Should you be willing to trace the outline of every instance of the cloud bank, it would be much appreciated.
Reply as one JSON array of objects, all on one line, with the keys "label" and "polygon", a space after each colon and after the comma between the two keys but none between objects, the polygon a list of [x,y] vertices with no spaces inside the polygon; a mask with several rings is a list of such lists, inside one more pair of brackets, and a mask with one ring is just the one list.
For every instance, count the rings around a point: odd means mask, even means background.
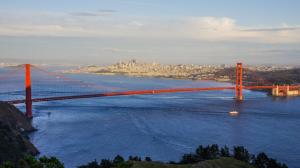
[{"label": "cloud bank", "polygon": [[82,12],[60,13],[28,13],[16,15],[12,14],[2,13],[0,20],[0,35],[5,36],[55,36],[78,37],[120,37],[143,38],[163,38],[168,39],[172,38],[181,39],[193,39],[203,41],[222,42],[226,41],[233,42],[275,43],[300,43],[300,26],[292,26],[284,24],[277,27],[255,27],[238,25],[236,19],[225,17],[190,17],[170,19],[158,18],[134,17],[117,15],[115,10],[99,10],[94,12]]}]

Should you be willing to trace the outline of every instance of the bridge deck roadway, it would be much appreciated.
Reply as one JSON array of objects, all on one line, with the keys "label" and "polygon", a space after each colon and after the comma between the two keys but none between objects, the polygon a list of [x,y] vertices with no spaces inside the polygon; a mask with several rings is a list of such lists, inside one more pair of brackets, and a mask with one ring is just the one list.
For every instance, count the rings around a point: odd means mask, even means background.
[{"label": "bridge deck roadway", "polygon": [[[229,90],[235,90],[235,89],[234,85],[230,87],[216,87],[196,88],[178,88],[166,89],[146,90],[135,90],[129,91],[113,92],[94,94],[79,95],[69,96],[54,97],[40,98],[36,98],[32,99],[32,102],[36,102],[55,101],[61,100],[76,99],[91,98],[100,97],[121,96],[130,95],[134,95],[155,94],[168,93],[185,92],[189,92],[208,91]],[[276,86],[243,86],[243,89],[253,90],[256,89],[270,89],[278,87]],[[18,100],[6,101],[7,103],[14,104],[18,104],[25,103],[25,99],[21,99],[23,100]],[[291,89],[298,88],[300,87],[300,86],[290,86]],[[279,88],[284,88],[287,86],[279,86]]]}]

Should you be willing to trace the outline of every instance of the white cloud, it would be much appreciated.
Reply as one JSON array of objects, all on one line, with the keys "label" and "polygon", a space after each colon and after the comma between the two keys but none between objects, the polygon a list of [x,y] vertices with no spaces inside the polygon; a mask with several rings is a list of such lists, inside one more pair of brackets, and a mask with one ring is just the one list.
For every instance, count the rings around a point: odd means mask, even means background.
[{"label": "white cloud", "polygon": [[240,41],[253,42],[276,43],[287,43],[300,42],[300,27],[292,27],[285,25],[280,27],[272,28],[258,28],[246,27],[237,25],[235,20],[230,18],[201,17],[198,18],[187,19],[187,29],[191,28],[190,29],[190,36],[200,40],[217,41]]},{"label": "white cloud", "polygon": [[70,14],[74,16],[86,17],[90,17],[103,16],[109,16],[117,12],[116,10],[105,9],[101,9],[103,10],[99,10],[94,12],[71,12]]},{"label": "white cloud", "polygon": [[80,27],[70,27],[72,26],[67,27],[62,25],[1,25],[0,29],[0,33],[1,35],[14,36],[74,36],[79,33],[83,33],[86,34],[87,32],[83,29]]},{"label": "white cloud", "polygon": [[[117,15],[110,15],[116,11],[112,10],[100,10],[95,12],[76,12],[71,14],[69,13],[45,13],[41,14],[37,13],[32,13],[21,15],[17,17],[10,14],[1,14],[2,16],[0,24],[0,35],[19,36],[68,36],[99,37],[103,36],[116,37],[128,37],[151,38],[187,38],[205,41],[239,41],[248,42],[271,43],[293,43],[300,42],[300,27],[296,26],[290,26],[284,23],[278,27],[249,27],[238,25],[234,19],[225,17],[218,18],[214,17],[198,17],[180,18],[172,20],[168,20],[162,19],[152,20],[148,18],[136,18]],[[102,17],[108,15],[110,17]]]}]

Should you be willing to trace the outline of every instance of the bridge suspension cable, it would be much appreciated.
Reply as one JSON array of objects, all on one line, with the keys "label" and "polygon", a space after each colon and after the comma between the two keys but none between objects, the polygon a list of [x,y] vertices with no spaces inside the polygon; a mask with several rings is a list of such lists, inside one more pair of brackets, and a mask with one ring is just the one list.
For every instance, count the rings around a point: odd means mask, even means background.
[{"label": "bridge suspension cable", "polygon": [[64,75],[60,73],[55,72],[51,72],[43,68],[36,66],[34,66],[32,67],[50,76],[52,76],[56,78],[61,79],[67,82],[69,82],[82,87],[88,87],[101,90],[104,89],[108,89],[114,91],[119,90],[122,88],[115,87],[111,87],[98,85],[93,83],[83,82],[85,81],[78,80],[71,78],[67,77]]}]

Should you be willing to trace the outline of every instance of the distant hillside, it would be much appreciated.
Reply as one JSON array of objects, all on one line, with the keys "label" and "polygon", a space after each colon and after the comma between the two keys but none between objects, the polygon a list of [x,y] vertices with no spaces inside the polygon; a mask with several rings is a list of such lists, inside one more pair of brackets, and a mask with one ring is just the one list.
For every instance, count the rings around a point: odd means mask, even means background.
[{"label": "distant hillside", "polygon": [[260,72],[259,75],[265,80],[271,83],[284,84],[295,84],[300,83],[300,68],[296,68],[298,69],[283,70],[271,72]]},{"label": "distant hillside", "polygon": [[7,104],[0,101],[0,164],[6,161],[10,161],[15,163],[26,155],[28,154],[33,155],[38,155],[38,150],[31,143],[26,135],[27,131],[28,132],[34,131],[34,129],[31,125],[30,121],[25,117],[25,115],[12,105]]},{"label": "distant hillside", "polygon": [[[281,70],[271,71],[264,71],[244,70],[244,81],[247,81],[246,85],[260,85],[287,84],[296,84],[300,83],[300,68],[296,68],[294,69]],[[231,81],[231,82],[235,82],[235,68],[225,68],[215,73],[216,78],[217,77],[226,75],[231,74],[229,77]]]}]

